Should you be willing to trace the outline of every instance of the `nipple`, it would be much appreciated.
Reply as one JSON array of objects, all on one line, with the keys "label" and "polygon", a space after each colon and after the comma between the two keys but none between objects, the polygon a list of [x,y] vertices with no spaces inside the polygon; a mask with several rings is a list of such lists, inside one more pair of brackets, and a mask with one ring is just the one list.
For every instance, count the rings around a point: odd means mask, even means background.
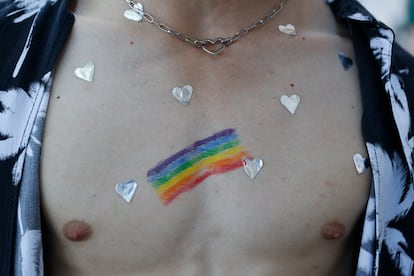
[{"label": "nipple", "polygon": [[322,225],[320,231],[321,237],[327,240],[336,240],[340,239],[344,236],[345,232],[345,226],[342,224],[335,222],[331,222],[333,223],[329,223]]},{"label": "nipple", "polygon": [[87,223],[83,221],[79,220],[73,220],[68,222],[64,225],[62,230],[63,234],[68,240],[73,241],[84,241],[88,239],[91,235],[92,234],[92,230],[91,226]]}]

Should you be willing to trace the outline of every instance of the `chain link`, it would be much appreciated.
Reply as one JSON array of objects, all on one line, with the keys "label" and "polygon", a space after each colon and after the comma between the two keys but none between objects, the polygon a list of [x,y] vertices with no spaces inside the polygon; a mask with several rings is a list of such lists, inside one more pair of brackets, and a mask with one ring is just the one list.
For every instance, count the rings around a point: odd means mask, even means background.
[{"label": "chain link", "polygon": [[[176,31],[168,25],[156,19],[153,15],[149,13],[144,11],[141,4],[132,0],[126,0],[130,8],[136,12],[141,15],[144,20],[149,23],[155,25],[162,31],[182,41],[190,44],[197,48],[201,48],[207,53],[214,55],[216,55],[223,51],[225,47],[229,46],[252,31],[268,23],[274,17],[281,12],[287,0],[282,0],[272,8],[272,10],[265,16],[254,23],[245,27],[241,29],[232,36],[226,37],[218,37],[214,39],[206,38],[208,39],[197,39],[190,36],[181,33]],[[220,43],[219,47],[214,50],[209,47],[216,45],[214,44]]]}]

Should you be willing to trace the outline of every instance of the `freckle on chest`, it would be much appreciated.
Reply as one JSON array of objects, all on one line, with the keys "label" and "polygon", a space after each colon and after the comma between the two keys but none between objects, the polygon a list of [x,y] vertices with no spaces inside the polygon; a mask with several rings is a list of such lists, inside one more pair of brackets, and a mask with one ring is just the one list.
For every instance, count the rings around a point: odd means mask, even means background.
[{"label": "freckle on chest", "polygon": [[344,225],[340,223],[336,222],[329,222],[331,223],[327,223],[321,226],[320,230],[320,234],[323,239],[330,240],[337,240],[342,238],[345,234],[345,232],[346,230]]},{"label": "freckle on chest", "polygon": [[79,220],[73,220],[68,222],[63,226],[62,230],[63,234],[68,240],[73,241],[84,241],[88,239],[89,239],[92,234],[92,230],[91,226],[87,223],[83,221]]}]

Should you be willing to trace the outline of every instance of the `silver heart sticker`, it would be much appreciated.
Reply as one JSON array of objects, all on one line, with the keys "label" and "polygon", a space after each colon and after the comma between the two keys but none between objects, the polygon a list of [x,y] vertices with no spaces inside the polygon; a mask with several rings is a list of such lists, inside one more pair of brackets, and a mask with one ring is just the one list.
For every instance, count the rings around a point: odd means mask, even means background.
[{"label": "silver heart sticker", "polygon": [[129,9],[124,12],[124,17],[130,20],[138,22],[141,22],[143,18],[143,7],[141,3],[138,3],[134,5],[132,9]]},{"label": "silver heart sticker", "polygon": [[291,95],[290,97],[285,95],[282,95],[280,99],[281,104],[293,115],[296,111],[301,101],[301,100],[300,96],[296,95]]},{"label": "silver heart sticker", "polygon": [[248,177],[253,180],[257,175],[259,173],[263,166],[263,160],[257,158],[252,160],[246,159],[243,160],[244,168],[244,170]]},{"label": "silver heart sticker", "polygon": [[131,202],[136,191],[138,185],[137,184],[134,180],[131,180],[127,182],[128,183],[120,182],[116,183],[115,188],[115,192],[121,196],[125,201],[129,203]]},{"label": "silver heart sticker", "polygon": [[82,67],[76,68],[74,72],[75,76],[83,80],[90,82],[92,82],[94,77],[95,66],[93,62],[89,62]]},{"label": "silver heart sticker", "polygon": [[360,175],[364,173],[368,168],[367,163],[368,162],[367,158],[365,158],[360,154],[358,153],[353,156],[354,163],[358,174]]},{"label": "silver heart sticker", "polygon": [[183,104],[187,106],[188,106],[191,100],[193,91],[193,87],[190,85],[186,85],[183,87],[175,87],[172,91],[172,95],[179,101]]},{"label": "silver heart sticker", "polygon": [[285,34],[290,36],[294,36],[296,35],[296,31],[295,26],[291,24],[286,24],[288,25],[279,25],[278,27],[279,31]]}]

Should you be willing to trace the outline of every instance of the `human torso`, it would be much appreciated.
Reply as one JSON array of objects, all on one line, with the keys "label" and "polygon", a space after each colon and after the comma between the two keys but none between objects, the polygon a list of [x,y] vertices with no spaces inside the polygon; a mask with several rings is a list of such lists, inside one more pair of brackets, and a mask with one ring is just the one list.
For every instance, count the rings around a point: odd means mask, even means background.
[{"label": "human torso", "polygon": [[[346,38],[321,33],[303,32],[294,37],[285,37],[276,31],[275,22],[263,27],[260,34],[250,35],[230,47],[219,57],[206,56],[150,27],[140,33],[127,21],[124,26],[94,18],[79,16],[56,73],[47,120],[42,159],[42,199],[47,228],[46,265],[50,275],[346,275],[352,272],[353,232],[365,206],[370,174],[357,175],[352,157],[356,153],[366,154],[360,131],[361,106],[356,68],[345,71],[337,57],[340,50],[352,56],[352,46]],[[164,205],[147,179],[147,172],[157,164],[197,141],[225,129],[234,129],[244,149],[254,157],[262,159],[265,164],[254,180],[247,177],[242,168],[208,177],[192,189],[181,194],[168,205]],[[92,226],[93,232],[88,241],[70,242],[62,235],[62,225],[74,219],[85,221]],[[115,183],[135,179],[139,186],[131,203],[127,203],[113,191]],[[92,84],[73,77],[73,70],[91,60],[97,66]],[[172,87],[193,85],[194,93],[189,105],[185,106],[171,96]],[[291,114],[280,104],[280,96],[298,94],[302,100],[295,114]],[[329,239],[321,233],[329,225],[343,225],[346,234],[338,239]]]}]

